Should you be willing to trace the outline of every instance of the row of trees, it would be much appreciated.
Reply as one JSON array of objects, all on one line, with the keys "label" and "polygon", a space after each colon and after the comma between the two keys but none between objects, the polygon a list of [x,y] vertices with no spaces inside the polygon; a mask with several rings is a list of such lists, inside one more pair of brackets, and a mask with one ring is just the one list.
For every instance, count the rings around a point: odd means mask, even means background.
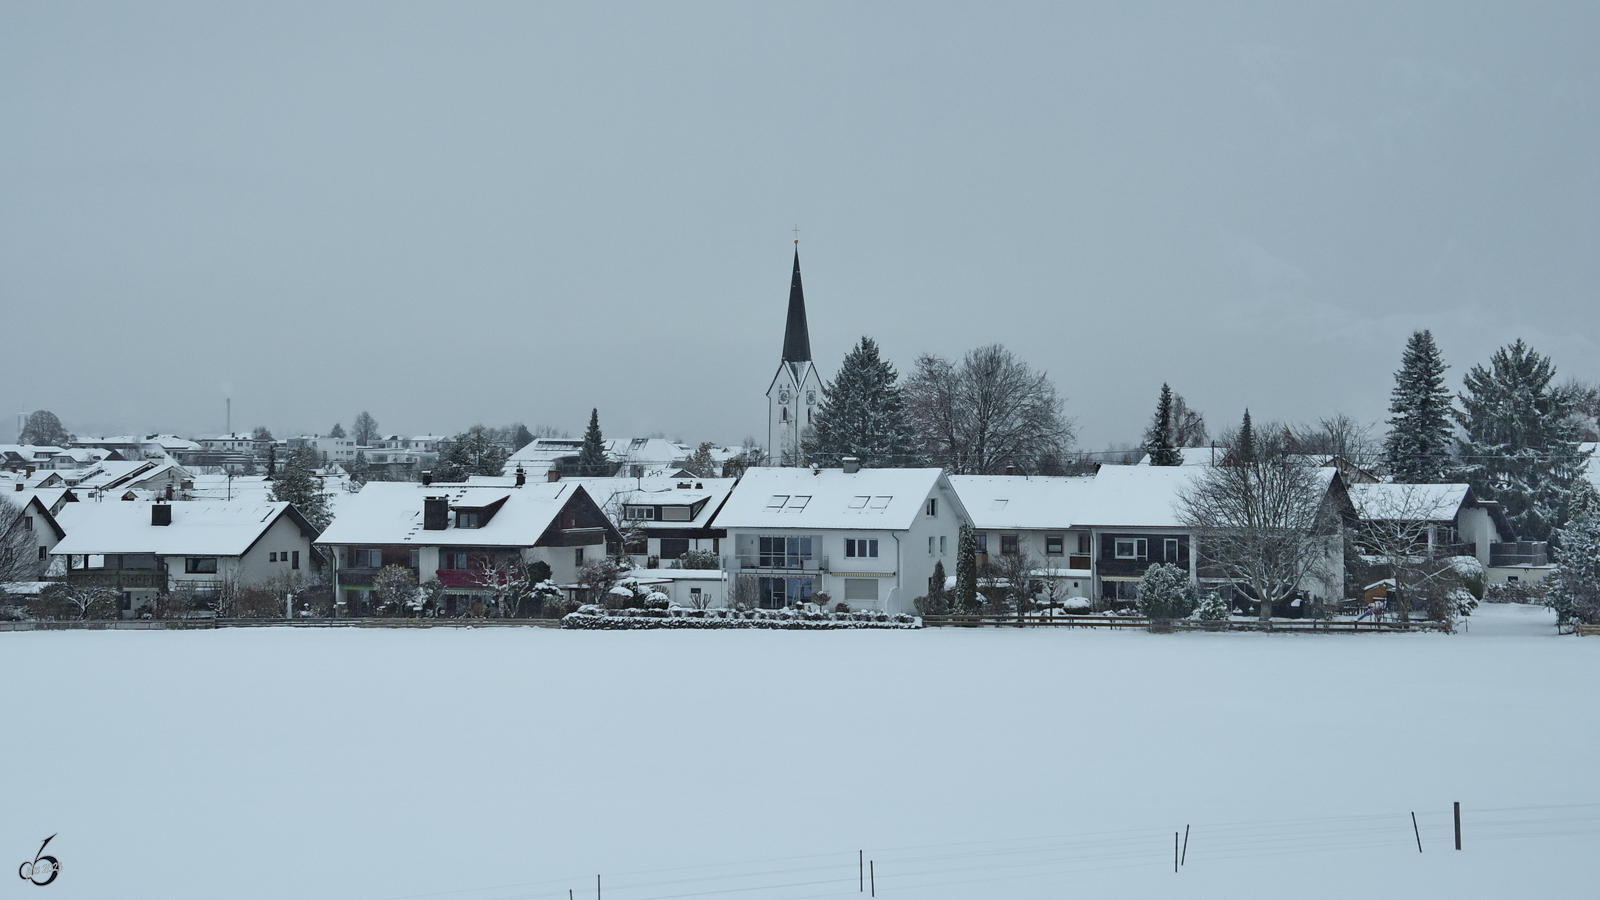
[{"label": "row of trees", "polygon": [[927,353],[917,359],[913,373],[901,384],[895,367],[881,356],[876,342],[865,336],[846,357],[836,377],[824,385],[816,419],[802,446],[809,461],[835,466],[850,455],[873,467],[937,466],[956,474],[995,474],[1012,465],[1034,472],[1061,470],[1074,438],[1074,423],[1064,415],[1062,399],[1050,378],[997,343],[972,350],[958,361]]}]

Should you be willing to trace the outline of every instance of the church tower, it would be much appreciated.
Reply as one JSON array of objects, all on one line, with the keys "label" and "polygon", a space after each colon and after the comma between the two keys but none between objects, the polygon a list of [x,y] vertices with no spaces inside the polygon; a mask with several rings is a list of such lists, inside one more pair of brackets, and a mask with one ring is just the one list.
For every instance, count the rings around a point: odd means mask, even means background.
[{"label": "church tower", "polygon": [[798,239],[796,244],[786,324],[780,364],[767,392],[769,407],[768,450],[771,465],[796,466],[805,464],[801,445],[809,437],[813,417],[821,398],[821,380],[812,362],[798,254]]}]

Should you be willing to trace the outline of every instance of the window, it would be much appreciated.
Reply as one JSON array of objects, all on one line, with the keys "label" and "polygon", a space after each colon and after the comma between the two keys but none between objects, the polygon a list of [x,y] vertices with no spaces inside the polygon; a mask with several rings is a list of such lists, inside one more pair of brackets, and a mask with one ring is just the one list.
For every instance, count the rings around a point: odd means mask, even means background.
[{"label": "window", "polygon": [[480,513],[477,511],[457,511],[457,528],[474,529],[480,527]]},{"label": "window", "polygon": [[630,520],[654,520],[656,517],[656,512],[654,507],[646,506],[629,506],[625,508],[626,518]]},{"label": "window", "polygon": [[661,559],[678,559],[688,551],[690,542],[688,538],[661,538],[659,554]]},{"label": "window", "polygon": [[928,538],[928,551],[929,555],[933,555],[935,551],[935,537],[931,535]]},{"label": "window", "polygon": [[788,501],[790,495],[774,495],[768,500],[767,509],[781,509]]},{"label": "window", "polygon": [[1045,549],[1046,555],[1058,556],[1064,554],[1064,536],[1060,535],[1046,535],[1045,540]]},{"label": "window", "polygon": [[878,598],[878,580],[871,578],[844,578],[845,585],[844,600],[851,602],[876,602]]},{"label": "window", "polygon": [[[291,568],[297,570],[300,568],[300,551],[292,551]],[[417,566],[414,559],[413,563],[413,567]]]},{"label": "window", "polygon": [[1014,556],[1019,554],[1019,539],[1018,535],[1001,535],[1001,555]]},{"label": "window", "polygon": [[847,539],[845,543],[846,550],[845,557],[856,558],[876,558],[878,554],[878,539]]},{"label": "window", "polygon": [[947,536],[941,535],[939,538],[939,551],[942,556],[947,552]]},{"label": "window", "polygon": [[46,559],[47,555],[47,548],[41,544],[38,549],[38,559],[42,560]]},{"label": "window", "polygon": [[698,587],[693,587],[689,589],[689,594],[691,598],[691,602],[699,601],[701,599],[702,589]]},{"label": "window", "polygon": [[987,555],[987,533],[979,532],[973,534],[976,554]]},{"label": "window", "polygon": [[1081,533],[1077,536],[1078,554],[1089,554],[1092,552],[1091,547],[1092,536],[1087,533]]},{"label": "window", "polygon": [[762,608],[775,609],[808,601],[812,593],[812,578],[763,577],[758,580],[758,603]]},{"label": "window", "polygon": [[773,568],[804,568],[806,563],[812,559],[812,537],[760,537],[758,566]]},{"label": "window", "polygon": [[23,526],[25,531],[33,531],[33,518],[31,515],[23,517]]},{"label": "window", "polygon": [[870,497],[865,495],[856,495],[849,501],[848,508],[853,509],[861,509],[866,507]]},{"label": "window", "polygon": [[661,510],[660,519],[670,521],[691,521],[693,517],[689,507],[666,507]]},{"label": "window", "polygon": [[937,498],[928,498],[926,506],[926,515],[930,517],[936,517],[938,513],[938,502]]},{"label": "window", "polygon": [[868,505],[869,509],[885,509],[893,499],[892,496],[883,496],[873,496]]},{"label": "window", "polygon": [[1147,559],[1147,548],[1145,539],[1119,538],[1114,541],[1114,551],[1117,559]]},{"label": "window", "polygon": [[276,562],[278,561],[276,552],[269,552],[269,562]]},{"label": "window", "polygon": [[1178,539],[1173,539],[1169,538],[1164,540],[1164,560],[1167,562],[1177,562],[1179,559],[1179,551],[1180,543]]},{"label": "window", "polygon": [[218,559],[214,557],[190,557],[185,559],[185,574],[215,574],[218,570]]},{"label": "window", "polygon": [[584,565],[584,548],[580,547],[576,548],[575,547],[574,560],[575,565],[580,566]]},{"label": "window", "polygon": [[793,511],[797,512],[803,510],[811,499],[811,495],[795,495],[790,499],[785,508],[788,511]]}]

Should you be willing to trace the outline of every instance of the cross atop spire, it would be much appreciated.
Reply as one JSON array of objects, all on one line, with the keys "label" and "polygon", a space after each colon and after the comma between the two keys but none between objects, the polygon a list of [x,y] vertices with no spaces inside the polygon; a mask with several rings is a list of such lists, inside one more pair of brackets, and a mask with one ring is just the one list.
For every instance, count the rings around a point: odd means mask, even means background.
[{"label": "cross atop spire", "polygon": [[782,362],[807,362],[811,360],[811,354],[798,254],[798,239],[795,240],[796,245],[782,356]]}]

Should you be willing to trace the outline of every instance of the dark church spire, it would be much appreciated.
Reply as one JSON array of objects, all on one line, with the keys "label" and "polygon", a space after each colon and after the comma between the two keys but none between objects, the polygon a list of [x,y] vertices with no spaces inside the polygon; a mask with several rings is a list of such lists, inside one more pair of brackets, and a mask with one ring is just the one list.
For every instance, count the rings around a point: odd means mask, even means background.
[{"label": "dark church spire", "polygon": [[794,262],[782,356],[782,362],[806,362],[811,360],[811,354],[798,255],[798,240],[796,240]]}]

